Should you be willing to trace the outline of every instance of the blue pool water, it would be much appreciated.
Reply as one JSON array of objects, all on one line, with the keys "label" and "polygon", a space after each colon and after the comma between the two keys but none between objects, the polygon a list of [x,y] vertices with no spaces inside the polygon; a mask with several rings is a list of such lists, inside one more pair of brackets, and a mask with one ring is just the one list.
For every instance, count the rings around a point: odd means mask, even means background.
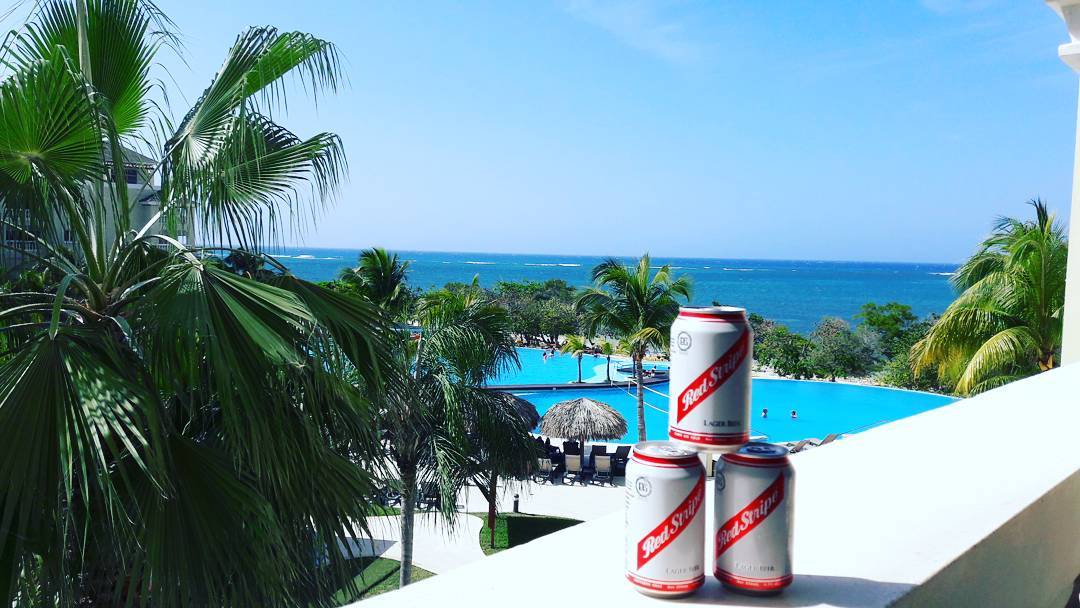
[{"label": "blue pool water", "polygon": [[[813,437],[822,438],[831,433],[849,433],[899,419],[951,403],[953,397],[903,390],[834,383],[759,378],[752,381],[752,433],[767,436],[770,441],[784,442]],[[636,395],[621,388],[599,389],[569,389],[514,392],[535,405],[541,415],[557,402],[584,396],[609,404],[623,414],[628,424],[628,432],[621,441],[630,442],[636,441]],[[502,374],[491,384],[559,384],[577,380],[577,362],[572,356],[558,354],[544,361],[540,349],[518,349],[523,369]],[[668,383],[646,387],[646,425],[649,439],[667,439]],[[604,381],[606,358],[585,355],[582,367],[584,381]],[[626,361],[612,360],[612,379],[626,379],[614,369]],[[769,418],[760,418],[762,408],[769,408]],[[798,411],[798,418],[793,420],[790,416],[791,409]]]},{"label": "blue pool water", "polygon": [[[853,432],[936,408],[954,401],[951,397],[901,390],[834,383],[770,379],[754,379],[752,385],[752,433],[766,435],[769,441],[784,442],[813,437],[822,438],[831,433]],[[636,442],[636,396],[621,389],[595,389],[575,390],[565,389],[514,393],[535,404],[541,415],[557,402],[584,396],[606,403],[619,411],[627,420],[628,432],[621,442]],[[667,439],[667,399],[662,395],[646,390],[646,426],[649,439]],[[665,395],[669,392],[667,383],[646,387]],[[760,418],[761,408],[769,408],[769,418]],[[798,411],[798,419],[790,419],[791,408]]]},{"label": "blue pool water", "polygon": [[[517,348],[521,369],[506,370],[489,383],[493,385],[546,384],[560,384],[578,381],[578,368],[577,359],[567,354],[556,353],[545,357],[543,350],[535,348]],[[607,357],[598,355],[584,355],[582,359],[582,381],[587,382],[606,382]],[[617,368],[629,365],[629,360],[613,356],[610,366],[611,377],[613,381],[627,380],[627,376],[618,372]],[[664,366],[645,362],[645,369]]]}]

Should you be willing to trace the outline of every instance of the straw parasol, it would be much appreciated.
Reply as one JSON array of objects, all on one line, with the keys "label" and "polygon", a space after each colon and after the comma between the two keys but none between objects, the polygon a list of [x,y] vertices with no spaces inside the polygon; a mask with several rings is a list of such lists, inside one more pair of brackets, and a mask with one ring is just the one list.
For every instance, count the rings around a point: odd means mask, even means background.
[{"label": "straw parasol", "polygon": [[540,416],[535,406],[530,402],[513,394],[499,391],[491,391],[496,397],[503,400],[527,425],[530,430],[534,428],[540,423]]},{"label": "straw parasol", "polygon": [[627,422],[621,414],[608,404],[583,397],[557,403],[546,412],[540,421],[540,431],[543,435],[566,438],[580,439],[583,457],[586,440],[611,440],[623,437],[627,431]]}]

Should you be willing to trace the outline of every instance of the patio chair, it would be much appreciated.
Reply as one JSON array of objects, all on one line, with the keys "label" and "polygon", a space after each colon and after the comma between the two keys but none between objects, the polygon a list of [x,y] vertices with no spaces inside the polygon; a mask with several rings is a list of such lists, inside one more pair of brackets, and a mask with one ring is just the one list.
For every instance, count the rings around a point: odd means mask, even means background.
[{"label": "patio chair", "polygon": [[565,458],[566,471],[564,477],[564,483],[572,483],[576,482],[585,485],[587,482],[587,474],[582,465],[582,456],[579,454],[567,454]]},{"label": "patio chair", "polygon": [[417,495],[417,506],[421,508],[438,508],[441,503],[441,498],[437,484],[430,482],[424,482],[421,486],[420,491]]},{"label": "patio chair", "polygon": [[601,484],[606,483],[614,486],[613,482],[611,456],[605,455],[599,455],[595,457],[595,471],[592,477],[592,481]]},{"label": "patio chair", "polygon": [[607,455],[607,445],[595,445],[595,444],[591,446],[590,455],[590,463],[595,467],[595,458],[598,456],[602,456]]},{"label": "patio chair", "polygon": [[382,483],[375,493],[375,498],[380,505],[385,506],[389,506],[400,505],[402,498],[400,493],[395,486],[389,483]]},{"label": "patio chair", "polygon": [[581,455],[581,449],[577,441],[564,441],[562,449],[564,454],[576,454]]},{"label": "patio chair", "polygon": [[612,457],[612,471],[614,476],[623,477],[625,476],[625,470],[629,457],[631,446],[627,445],[623,445],[618,447]]},{"label": "patio chair", "polygon": [[539,483],[545,483],[543,482],[553,483],[555,473],[554,466],[551,459],[547,458],[542,458],[538,460],[538,467],[533,474],[533,480]]}]

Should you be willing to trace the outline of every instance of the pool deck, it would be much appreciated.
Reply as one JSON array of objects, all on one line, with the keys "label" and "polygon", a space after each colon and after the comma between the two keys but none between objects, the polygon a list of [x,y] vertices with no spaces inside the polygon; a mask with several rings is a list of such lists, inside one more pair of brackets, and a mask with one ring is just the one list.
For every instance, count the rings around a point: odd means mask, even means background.
[{"label": "pool deck", "polygon": [[[568,383],[513,384],[505,385],[489,385],[485,387],[493,390],[506,391],[556,390],[565,389],[594,389],[621,388],[633,386],[633,382],[570,382]],[[642,381],[643,386],[649,386],[668,382],[669,378],[647,378]]]}]

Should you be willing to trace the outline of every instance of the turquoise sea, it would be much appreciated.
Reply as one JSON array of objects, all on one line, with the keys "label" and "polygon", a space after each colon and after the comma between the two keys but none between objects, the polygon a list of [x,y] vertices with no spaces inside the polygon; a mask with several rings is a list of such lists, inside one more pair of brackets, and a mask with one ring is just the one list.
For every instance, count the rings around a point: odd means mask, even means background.
[{"label": "turquoise sea", "polygon": [[[656,257],[654,264],[670,264],[675,272],[690,275],[694,285],[693,304],[708,304],[715,300],[730,305],[741,306],[787,325],[795,331],[808,332],[822,316],[837,316],[850,319],[863,303],[896,301],[909,304],[919,316],[943,311],[955,296],[947,279],[956,268],[956,264],[929,264],[779,260],[754,260]],[[483,285],[490,286],[501,280],[515,281],[560,278],[573,285],[588,285],[590,269],[604,258],[598,256],[398,251],[401,257],[410,261],[409,282],[420,287],[440,286],[450,281],[469,282],[476,276]],[[286,248],[276,252],[277,257],[299,277],[317,281],[334,279],[342,268],[355,264],[359,249]]]}]

